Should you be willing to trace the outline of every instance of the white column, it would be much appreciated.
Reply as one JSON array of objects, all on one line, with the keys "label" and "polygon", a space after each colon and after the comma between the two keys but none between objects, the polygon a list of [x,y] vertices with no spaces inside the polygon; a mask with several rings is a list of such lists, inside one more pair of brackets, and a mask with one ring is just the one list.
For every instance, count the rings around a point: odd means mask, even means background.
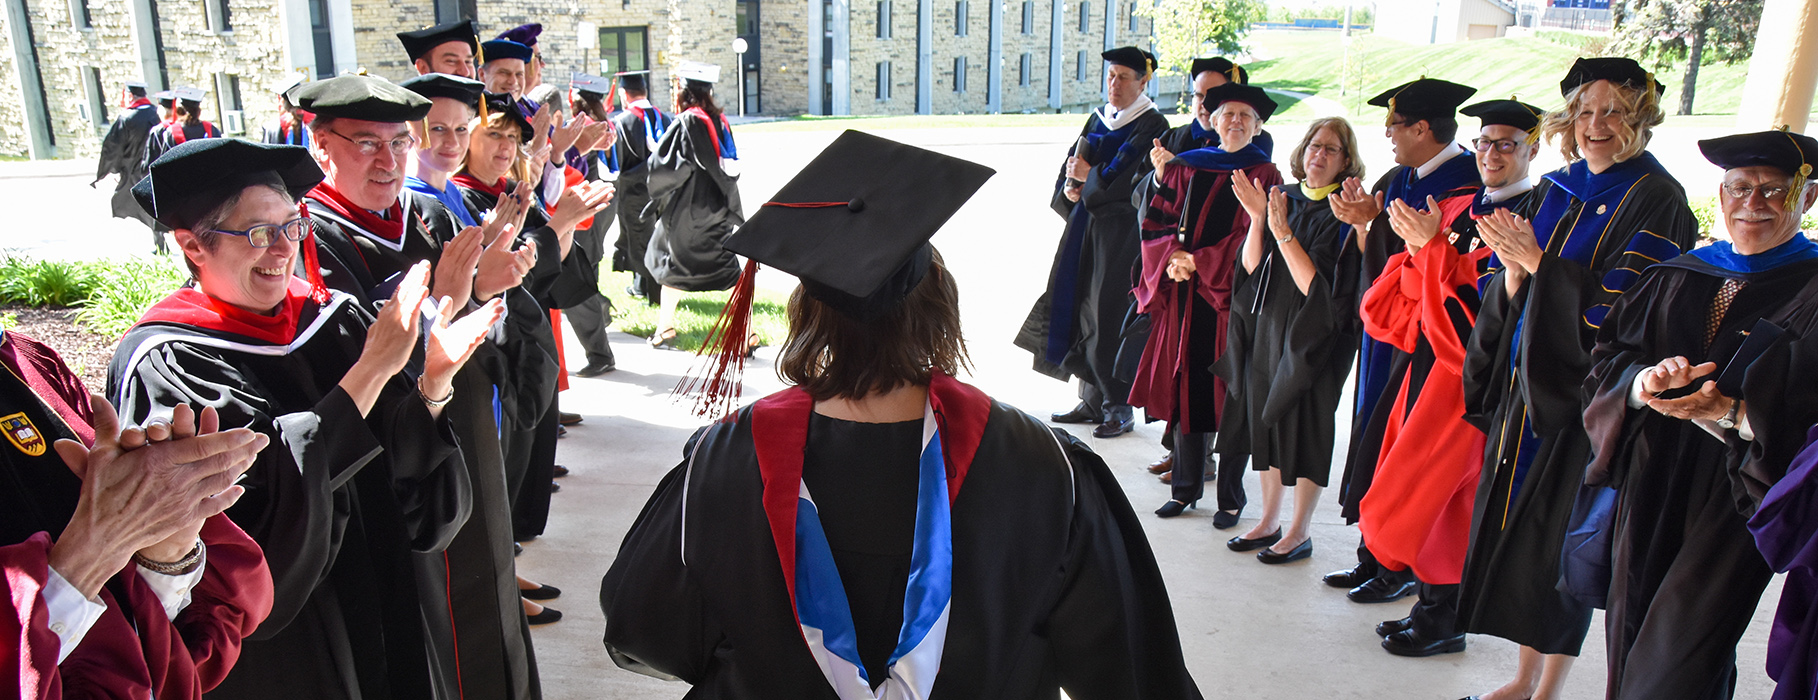
[{"label": "white column", "polygon": [[987,112],[996,114],[1002,112],[1001,89],[1003,69],[1003,36],[1004,12],[1003,5],[1006,0],[986,0],[990,9],[988,14],[989,29],[987,65],[988,74],[987,87]]},{"label": "white column", "polygon": [[141,69],[142,80],[148,85],[148,94],[169,89],[169,85],[165,84],[159,68],[159,43],[156,34],[156,24],[152,18],[149,0],[131,0],[130,4],[131,30]]},{"label": "white column", "polygon": [[1059,109],[1063,104],[1063,81],[1065,9],[1069,0],[1050,0],[1051,10],[1048,101],[1050,108]]},{"label": "white column", "polygon": [[916,114],[932,114],[932,89],[934,78],[932,53],[934,15],[933,0],[919,0],[917,19],[917,61]]},{"label": "white column", "polygon": [[28,24],[30,20],[23,0],[6,0],[6,16],[17,77],[17,84],[9,87],[25,106],[30,156],[34,159],[55,158],[55,149],[51,142],[51,129],[47,106],[41,98],[40,66],[36,63]]},{"label": "white column", "polygon": [[1818,81],[1818,0],[1767,0],[1764,4],[1762,16],[1737,119],[1737,128],[1747,131],[1758,131],[1785,125],[1798,132],[1805,132]]},{"label": "white column", "polygon": [[808,114],[819,115],[826,113],[823,97],[826,76],[823,65],[823,44],[826,30],[825,26],[826,0],[809,0],[807,40],[808,46]]},{"label": "white column", "polygon": [[328,0],[331,39],[336,75],[352,71],[359,67],[359,60],[354,42],[354,30],[350,0]]},{"label": "white column", "polygon": [[831,115],[849,115],[851,98],[850,45],[851,5],[850,0],[830,0],[832,11],[832,46],[831,87],[832,96]]}]

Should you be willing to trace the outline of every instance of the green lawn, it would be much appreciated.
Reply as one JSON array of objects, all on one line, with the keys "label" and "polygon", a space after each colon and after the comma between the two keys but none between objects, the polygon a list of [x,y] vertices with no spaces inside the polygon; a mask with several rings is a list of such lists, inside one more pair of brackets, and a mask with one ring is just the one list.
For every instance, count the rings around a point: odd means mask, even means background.
[{"label": "green lawn", "polygon": [[[600,278],[600,289],[613,303],[613,329],[646,339],[654,333],[657,324],[658,308],[632,296],[625,290],[630,281],[630,272],[603,272]],[[698,349],[716,323],[730,292],[705,292],[686,294],[678,305],[676,323],[678,334],[678,347],[691,351]],[[754,301],[752,326],[764,344],[774,346],[787,336],[786,312],[788,295],[759,288]]]}]

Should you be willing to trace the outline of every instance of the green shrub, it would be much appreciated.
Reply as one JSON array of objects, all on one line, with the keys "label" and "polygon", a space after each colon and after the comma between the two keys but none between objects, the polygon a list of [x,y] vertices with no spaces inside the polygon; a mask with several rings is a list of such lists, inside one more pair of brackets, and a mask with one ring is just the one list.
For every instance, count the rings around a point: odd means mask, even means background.
[{"label": "green shrub", "polygon": [[74,306],[87,299],[103,278],[103,270],[95,263],[53,260],[35,261],[25,257],[8,255],[0,259],[0,301],[35,306]]},{"label": "green shrub", "polygon": [[108,270],[77,316],[77,321],[94,332],[116,339],[132,326],[150,306],[163,299],[181,286],[188,278],[188,273],[170,256],[105,263]]}]

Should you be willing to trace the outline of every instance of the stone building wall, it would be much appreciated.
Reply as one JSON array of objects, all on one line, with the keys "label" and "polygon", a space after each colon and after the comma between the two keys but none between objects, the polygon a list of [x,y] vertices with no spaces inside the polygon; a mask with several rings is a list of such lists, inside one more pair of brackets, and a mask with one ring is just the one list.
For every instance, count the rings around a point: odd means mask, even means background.
[{"label": "stone building wall", "polygon": [[245,136],[257,139],[261,125],[275,119],[279,107],[275,88],[287,84],[292,76],[286,67],[285,40],[278,0],[230,0],[232,31],[217,32],[207,27],[203,1],[167,0],[158,4],[163,45],[171,86],[194,86],[208,92],[203,101],[203,118],[225,128],[221,110],[230,108],[218,93],[216,74],[236,76],[245,123]]},{"label": "stone building wall", "polygon": [[[853,114],[880,115],[906,115],[916,113],[918,0],[854,0],[850,24],[851,108]],[[879,3],[889,3],[889,38],[878,38]],[[888,62],[889,91],[881,98],[878,91],[879,63]]]},{"label": "stone building wall", "polygon": [[[126,0],[88,0],[90,27],[77,28],[69,0],[26,0],[33,32],[58,157],[92,157],[98,154],[100,137],[120,110],[119,99],[124,81],[139,79],[141,73],[131,35],[132,29]],[[102,114],[93,114],[86,68],[98,68]],[[17,110],[20,136],[26,140],[24,104],[10,104],[8,111]],[[28,149],[28,140],[20,141],[21,153]]]},{"label": "stone building wall", "polygon": [[30,157],[30,139],[26,124],[26,111],[23,101],[17,98],[21,90],[17,63],[13,49],[10,21],[6,13],[0,11],[0,92],[0,139],[0,154],[9,157]]},{"label": "stone building wall", "polygon": [[[653,51],[652,59],[653,67],[660,66],[670,75],[684,60],[716,64],[721,69],[720,80],[715,89],[715,101],[725,110],[736,110],[738,85],[736,55],[733,51],[733,42],[736,36],[736,6],[732,0],[669,0],[669,29],[666,42],[658,43],[653,36],[653,47],[662,47],[664,51]],[[665,95],[659,106],[668,104],[669,82],[664,80]]]},{"label": "stone building wall", "polygon": [[[1003,64],[1004,68],[1001,96],[1002,112],[1007,113],[1038,112],[1051,111],[1048,101],[1050,53],[1051,0],[1001,0],[1004,4]],[[1029,56],[1027,82],[1024,84],[1022,57],[1025,53]],[[1029,6],[1030,26],[1025,32],[1023,23],[1025,2]]]},{"label": "stone building wall", "polygon": [[[932,41],[932,112],[936,114],[978,114],[987,112],[989,68],[987,64],[989,40],[989,0],[965,0],[969,16],[966,36],[956,34],[955,18],[958,0],[930,0],[934,3]],[[956,57],[965,56],[966,77],[963,91],[955,91]]]},{"label": "stone building wall", "polygon": [[[397,82],[416,76],[416,71],[396,36],[397,32],[416,30],[437,24],[433,3],[428,0],[352,0],[350,4],[354,30],[355,65],[373,75]],[[494,3],[490,0],[481,4],[482,14]],[[496,29],[480,38],[486,39],[497,33]],[[484,33],[488,27],[482,23],[480,29]],[[511,4],[511,0],[505,0],[504,4]]]}]

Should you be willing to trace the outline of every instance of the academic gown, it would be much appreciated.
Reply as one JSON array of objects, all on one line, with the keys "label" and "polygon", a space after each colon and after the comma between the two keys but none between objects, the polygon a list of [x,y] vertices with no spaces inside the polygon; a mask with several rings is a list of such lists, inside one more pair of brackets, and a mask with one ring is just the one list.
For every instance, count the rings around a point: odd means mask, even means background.
[{"label": "academic gown", "polygon": [[1597,326],[1608,307],[1650,264],[1675,257],[1696,239],[1696,227],[1678,183],[1645,154],[1591,177],[1583,161],[1544,177],[1522,207],[1533,222],[1544,252],[1540,270],[1511,298],[1501,277],[1504,265],[1492,254],[1482,283],[1483,303],[1467,349],[1464,377],[1466,417],[1488,434],[1472,520],[1471,548],[1463,578],[1461,618],[1465,631],[1496,635],[1549,654],[1578,655],[1589,626],[1590,607],[1558,589],[1562,549],[1574,501],[1581,488],[1591,445],[1584,429],[1582,387]]},{"label": "academic gown", "polygon": [[[1611,577],[1606,622],[1608,646],[1608,698],[1730,698],[1736,677],[1735,649],[1772,574],[1745,523],[1803,446],[1807,428],[1818,422],[1818,394],[1811,393],[1818,356],[1810,339],[1818,334],[1818,259],[1807,259],[1756,272],[1738,272],[1711,264],[1692,252],[1646,269],[1629,292],[1616,300],[1599,330],[1585,389],[1590,398],[1584,417],[1593,448],[1587,484],[1616,488],[1618,501],[1611,528]],[[1741,388],[1753,441],[1743,441],[1737,429],[1723,430],[1721,441],[1699,426],[1627,404],[1637,374],[1667,357],[1684,356],[1694,363],[1717,362],[1720,372],[1759,318],[1786,328],[1786,337],[1749,366]],[[1712,302],[1726,277],[1747,282],[1733,299],[1709,348],[1704,341]]]},{"label": "academic gown", "polygon": [[[944,651],[930,698],[1053,699],[1060,688],[1079,700],[1201,697],[1184,665],[1169,599],[1140,524],[1104,462],[1077,440],[950,378],[937,377],[932,389],[951,488],[952,588]],[[794,455],[797,466],[866,448],[848,442],[859,433],[817,430],[808,415],[813,400],[792,388],[698,432],[688,443],[685,460],[663,479],[624,541],[601,587],[607,651],[622,668],[693,684],[687,698],[836,698],[806,643],[795,615],[779,542],[794,552],[794,506],[799,486],[772,465]],[[849,503],[820,509],[821,522],[830,542],[864,543],[902,525],[879,523],[878,512],[903,516],[901,507]],[[845,585],[849,598],[903,610],[900,576],[858,576]],[[852,616],[860,624],[877,613],[858,608]]]},{"label": "academic gown", "polygon": [[124,111],[110,126],[102,142],[101,155],[97,163],[96,182],[111,174],[119,175],[111,201],[113,218],[138,219],[150,226],[152,222],[150,214],[146,213],[132,194],[131,187],[144,177],[145,151],[149,134],[159,123],[157,108],[149,103],[144,103]]},{"label": "academic gown", "polygon": [[148,171],[151,163],[176,146],[194,139],[222,137],[219,127],[210,122],[199,121],[193,125],[176,122],[164,122],[157,125],[148,133],[142,165]]},{"label": "academic gown", "polygon": [[[1394,350],[1393,365],[1401,369],[1397,383],[1390,385],[1373,419],[1381,421],[1381,449],[1369,489],[1358,504],[1360,530],[1370,553],[1389,570],[1411,570],[1422,583],[1435,587],[1459,583],[1466,551],[1473,500],[1482,462],[1485,433],[1464,420],[1461,372],[1467,341],[1480,304],[1477,286],[1483,259],[1489,255],[1468,212],[1477,194],[1474,190],[1439,202],[1442,225],[1439,235],[1417,250],[1394,253],[1361,301],[1360,314],[1366,334]],[[1514,207],[1519,197],[1498,204]]]},{"label": "academic gown", "polygon": [[[422,565],[429,586],[441,585],[449,599],[449,625],[434,634],[441,666],[460,689],[475,696],[508,699],[540,697],[540,679],[515,577],[512,511],[495,402],[497,390],[490,374],[509,366],[503,347],[519,340],[495,337],[482,344],[454,379],[455,396],[446,410],[462,448],[461,452],[472,487],[472,516],[446,550],[428,555]],[[388,299],[396,284],[391,281],[421,260],[438,261],[444,244],[454,236],[459,226],[450,212],[432,197],[409,189],[400,196],[400,211],[406,224],[395,241],[339,214],[318,199],[310,210],[317,225],[318,256],[332,286],[370,303]]]},{"label": "academic gown", "polygon": [[[1395,398],[1392,393],[1404,383],[1407,371],[1405,355],[1398,355],[1394,348],[1365,334],[1361,335],[1352,425],[1339,499],[1347,523],[1357,523],[1360,503],[1369,490],[1381,454],[1384,429],[1389,418],[1382,400]],[[1365,239],[1357,275],[1359,302],[1383,272],[1390,257],[1404,250],[1404,243],[1392,230],[1386,208],[1388,200],[1398,200],[1425,212],[1429,195],[1438,201],[1473,194],[1481,184],[1472,153],[1466,149],[1421,178],[1417,168],[1398,165],[1383,175],[1374,185],[1371,192],[1384,194],[1385,211],[1372,222]]]},{"label": "academic gown", "polygon": [[736,157],[723,158],[732,136],[724,118],[714,125],[697,109],[678,114],[646,162],[646,184],[650,199],[644,210],[644,217],[655,216],[656,222],[643,263],[657,284],[689,292],[726,290],[732,288],[742,272],[735,255],[722,246],[723,239],[744,222],[736,172],[729,172],[727,160],[736,162]]},{"label": "academic gown", "polygon": [[429,555],[442,552],[470,516],[471,486],[448,419],[432,419],[412,380],[400,374],[388,380],[372,410],[364,419],[350,396],[336,385],[360,355],[372,316],[354,297],[334,292],[325,305],[303,300],[295,337],[289,344],[174,322],[139,323],[125,335],[109,368],[109,392],[126,423],[141,424],[181,403],[217,408],[222,426],[247,426],[272,440],[240,482],[247,493],[226,513],[262,547],[276,587],[272,613],[245,644],[238,665],[209,697],[372,700],[378,698],[452,698],[459,694],[436,665],[434,630],[446,627],[448,598],[419,574]]},{"label": "academic gown", "polygon": [[[1224,380],[1212,370],[1225,350],[1235,271],[1250,222],[1230,183],[1234,173],[1260,182],[1265,190],[1283,182],[1278,169],[1266,160],[1237,170],[1202,170],[1174,163],[1157,178],[1156,196],[1143,211],[1140,252],[1143,273],[1135,292],[1139,312],[1150,314],[1153,327],[1130,389],[1130,404],[1144,408],[1151,420],[1168,420],[1183,432],[1206,433],[1217,431],[1227,391]],[[1189,281],[1175,282],[1166,276],[1167,261],[1175,250],[1191,253],[1197,270]]]},{"label": "academic gown", "polygon": [[86,388],[49,346],[9,331],[0,336],[0,362],[9,372],[0,376],[0,413],[7,414],[9,444],[0,446],[0,561],[10,608],[1,632],[10,683],[19,690],[14,697],[44,700],[95,697],[154,697],[172,700],[198,700],[233,668],[245,637],[266,618],[272,606],[272,580],[259,547],[224,514],[206,520],[200,535],[207,549],[201,580],[190,590],[191,602],[172,619],[144,576],[133,563],[107,581],[96,597],[107,609],[59,664],[60,637],[50,629],[43,592],[51,574],[48,562],[52,540],[60,536],[75,510],[82,484],[51,445],[58,439],[72,439],[93,446],[92,413]]},{"label": "academic gown", "polygon": [[611,152],[618,172],[615,196],[619,234],[612,259],[614,271],[631,271],[635,277],[634,283],[652,306],[660,303],[661,285],[655,283],[644,260],[657,222],[657,212],[650,209],[652,198],[648,183],[653,155],[672,120],[670,116],[650,105],[647,100],[640,100],[614,116],[612,120],[619,135]]},{"label": "academic gown", "polygon": [[1767,672],[1777,683],[1772,700],[1799,700],[1818,696],[1818,547],[1818,485],[1818,426],[1808,433],[1806,447],[1797,455],[1783,478],[1769,491],[1748,524],[1758,548],[1775,571],[1787,574],[1768,643]]},{"label": "academic gown", "polygon": [[1332,463],[1337,407],[1355,354],[1361,329],[1354,298],[1357,249],[1351,239],[1351,227],[1337,220],[1326,198],[1310,199],[1304,183],[1281,186],[1288,200],[1288,224],[1300,246],[1312,260],[1316,272],[1305,294],[1297,287],[1272,234],[1265,232],[1263,260],[1253,272],[1246,272],[1240,262],[1234,269],[1230,316],[1224,358],[1217,367],[1228,388],[1227,409],[1220,419],[1217,450],[1224,455],[1252,455],[1255,469],[1279,468],[1283,485],[1293,486],[1301,477],[1326,487]]},{"label": "academic gown", "polygon": [[[1091,165],[1077,203],[1065,198],[1067,179],[1064,164],[1051,193],[1050,207],[1067,222],[1057,246],[1048,281],[1015,337],[1016,346],[1033,354],[1033,369],[1062,381],[1081,377],[1080,397],[1092,408],[1128,403],[1130,380],[1118,377],[1115,369],[1122,330],[1135,284],[1133,273],[1140,261],[1139,216],[1132,199],[1153,141],[1169,129],[1166,118],[1151,108],[1113,131],[1095,111],[1079,134],[1090,150],[1083,158]],[[1067,156],[1079,155],[1077,140]]]}]

